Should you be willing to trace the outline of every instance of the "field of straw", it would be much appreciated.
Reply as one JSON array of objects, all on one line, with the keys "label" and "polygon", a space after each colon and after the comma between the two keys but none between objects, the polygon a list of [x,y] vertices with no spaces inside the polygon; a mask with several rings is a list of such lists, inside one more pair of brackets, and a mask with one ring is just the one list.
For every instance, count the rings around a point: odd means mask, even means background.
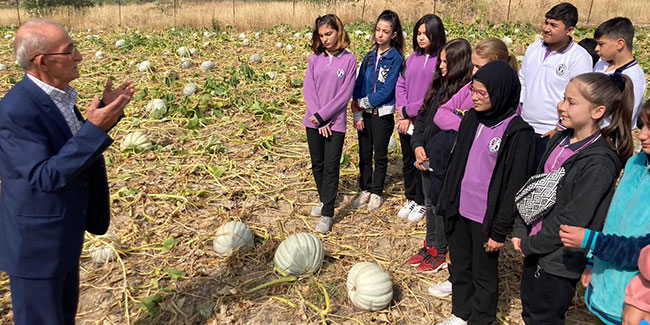
[{"label": "field of straw", "polygon": [[[415,20],[425,13],[434,12],[442,17],[448,17],[459,22],[472,22],[478,19],[484,22],[489,21],[497,23],[507,20],[529,22],[536,26],[541,22],[545,11],[562,0],[406,0],[402,1],[384,0],[329,1],[313,2],[272,1],[268,2],[240,1],[231,2],[226,0],[206,2],[186,2],[170,0],[163,0],[153,4],[106,5],[79,11],[63,8],[46,17],[76,28],[111,28],[119,26],[152,29],[175,26],[198,27],[211,27],[215,21],[222,25],[229,24],[243,30],[271,27],[280,24],[289,24],[295,27],[300,27],[312,24],[317,14],[338,13],[346,23],[355,20],[372,21],[383,9],[393,9],[404,19]],[[575,0],[571,3],[578,6],[581,24],[596,25],[602,21],[615,16],[626,16],[637,24],[650,24],[650,1],[644,0]],[[29,14],[22,9],[19,15],[15,8],[6,7],[0,10],[0,25],[18,24],[20,14],[20,22],[30,18]]]}]

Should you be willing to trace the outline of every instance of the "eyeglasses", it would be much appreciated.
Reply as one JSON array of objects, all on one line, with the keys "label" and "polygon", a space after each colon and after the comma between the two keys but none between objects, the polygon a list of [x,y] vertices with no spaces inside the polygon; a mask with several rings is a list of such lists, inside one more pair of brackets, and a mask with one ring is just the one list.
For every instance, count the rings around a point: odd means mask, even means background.
[{"label": "eyeglasses", "polygon": [[36,54],[30,61],[31,62],[37,57],[42,55],[43,56],[63,55],[69,55],[71,56],[75,54],[78,50],[76,46],[73,46],[69,51],[65,52],[61,52],[45,53]]},{"label": "eyeglasses", "polygon": [[469,89],[472,94],[477,94],[482,98],[484,98],[489,97],[489,93],[487,91],[475,89],[473,85],[471,85],[470,84]]}]

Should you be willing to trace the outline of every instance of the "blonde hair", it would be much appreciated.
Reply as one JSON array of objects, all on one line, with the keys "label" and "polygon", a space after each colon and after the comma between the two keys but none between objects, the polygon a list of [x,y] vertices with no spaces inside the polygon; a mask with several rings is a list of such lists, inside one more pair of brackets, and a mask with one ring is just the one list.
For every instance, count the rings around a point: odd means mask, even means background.
[{"label": "blonde hair", "polygon": [[499,60],[507,62],[513,69],[518,74],[518,64],[516,59],[509,51],[505,43],[500,39],[491,37],[483,40],[478,43],[474,48],[474,53],[480,57],[486,59],[490,61],[494,61]]}]

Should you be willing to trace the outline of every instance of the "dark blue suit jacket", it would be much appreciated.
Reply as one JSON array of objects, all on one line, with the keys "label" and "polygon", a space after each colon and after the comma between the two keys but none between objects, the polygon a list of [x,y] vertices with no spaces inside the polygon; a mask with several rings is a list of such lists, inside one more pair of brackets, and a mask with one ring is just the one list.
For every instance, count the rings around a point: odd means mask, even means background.
[{"label": "dark blue suit jacket", "polygon": [[[49,278],[61,276],[77,265],[81,252],[85,230],[98,234],[106,233],[110,216],[108,187],[104,160],[102,153],[113,141],[105,132],[89,122],[85,122],[77,133],[73,136],[62,114],[46,93],[26,76],[16,84],[0,102],[0,268],[12,276],[27,278]],[[81,116],[75,107],[76,116]]]}]

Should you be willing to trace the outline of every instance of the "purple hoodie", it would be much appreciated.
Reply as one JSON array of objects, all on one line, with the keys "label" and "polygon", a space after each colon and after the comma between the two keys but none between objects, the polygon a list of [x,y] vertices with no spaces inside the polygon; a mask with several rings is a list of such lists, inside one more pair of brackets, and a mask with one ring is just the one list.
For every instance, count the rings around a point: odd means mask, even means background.
[{"label": "purple hoodie", "polygon": [[470,90],[471,82],[464,86],[455,94],[451,98],[451,99],[439,107],[434,117],[434,122],[440,129],[458,131],[462,117],[467,110],[474,107]]},{"label": "purple hoodie", "polygon": [[303,122],[303,126],[310,128],[318,128],[308,119],[314,115],[322,126],[330,125],[332,131],[346,133],[347,109],[347,104],[351,97],[354,89],[356,70],[356,57],[345,49],[335,56],[327,55],[326,53],[314,54],[310,57],[303,85],[303,94],[307,108]]},{"label": "purple hoodie", "polygon": [[421,54],[414,52],[408,58],[406,62],[406,68],[404,74],[404,78],[400,73],[396,86],[395,92],[396,104],[396,108],[400,109],[401,116],[405,118],[410,118],[413,124],[422,105],[425,95],[433,80],[433,76],[437,61],[437,57],[426,54]]}]

